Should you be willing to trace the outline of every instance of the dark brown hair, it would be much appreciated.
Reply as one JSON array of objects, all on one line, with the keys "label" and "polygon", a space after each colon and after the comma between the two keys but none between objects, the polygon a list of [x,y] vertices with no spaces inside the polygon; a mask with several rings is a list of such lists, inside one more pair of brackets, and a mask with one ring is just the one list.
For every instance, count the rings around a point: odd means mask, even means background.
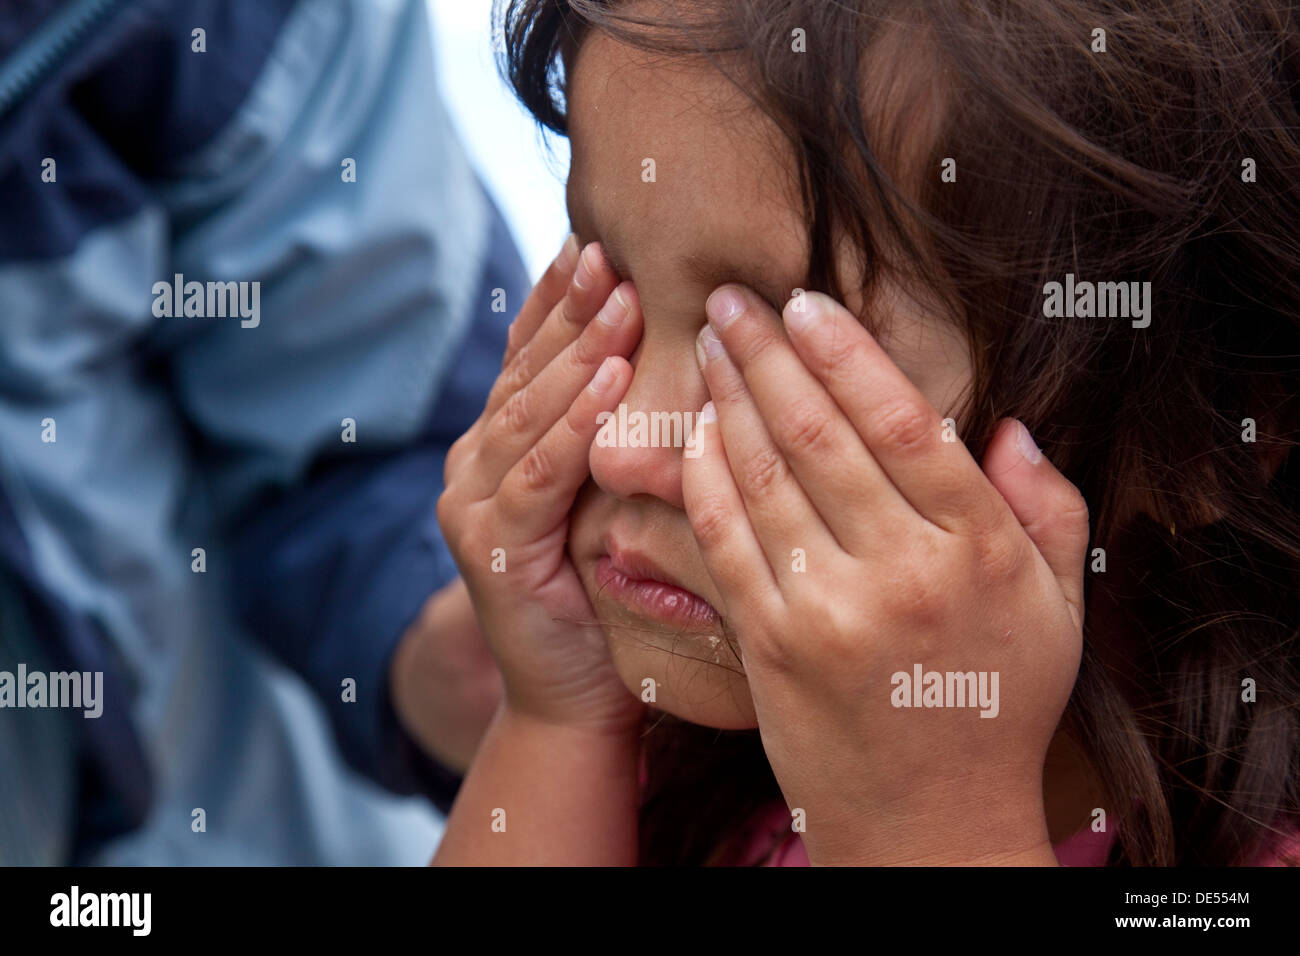
[{"label": "dark brown hair", "polygon": [[[1087,574],[1089,609],[1104,598],[1132,625],[1127,635],[1085,633],[1084,657],[1063,725],[1105,785],[1120,839],[1112,862],[1147,865],[1243,863],[1300,822],[1300,676],[1297,672],[1297,581],[1300,577],[1300,477],[1287,458],[1297,430],[1297,364],[1300,360],[1300,57],[1295,9],[1281,0],[1130,0],[968,0],[963,3],[877,0],[716,0],[700,3],[515,0],[500,10],[504,70],[521,100],[544,125],[564,134],[564,68],[588,31],[597,28],[644,49],[709,59],[777,123],[796,158],[809,240],[807,286],[844,298],[833,252],[847,242],[857,251],[864,294],[888,271],[938,295],[970,340],[975,379],[960,416],[967,447],[980,459],[1000,417],[1018,416],[1090,504],[1093,547],[1105,547],[1110,565]],[[642,811],[642,855],[646,863],[700,863],[712,859],[750,808],[779,795],[755,732],[723,732],[668,719],[646,736],[650,781]],[[1071,272],[1084,281],[1150,281],[1155,303],[1149,327],[1135,329],[1127,319],[1045,318],[1044,287]],[[940,181],[944,158],[956,160],[957,183]],[[928,117],[935,129],[917,145],[917,117]],[[1242,701],[1246,678],[1257,682],[1257,702]],[[1257,441],[1242,441],[1247,417],[1257,423]],[[1148,502],[1134,517],[1123,510],[1135,496]],[[1093,52],[1096,29],[1105,30],[1106,52]],[[794,52],[797,29],[807,52]]]}]

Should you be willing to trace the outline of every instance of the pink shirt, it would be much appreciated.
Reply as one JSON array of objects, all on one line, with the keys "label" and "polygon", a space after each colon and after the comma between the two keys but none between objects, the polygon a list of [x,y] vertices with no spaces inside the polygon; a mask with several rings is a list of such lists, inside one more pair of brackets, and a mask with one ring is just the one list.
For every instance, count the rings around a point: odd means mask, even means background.
[{"label": "pink shirt", "polygon": [[[743,866],[810,866],[806,850],[799,835],[791,830],[791,817],[788,808],[778,800],[758,815],[750,827],[750,841],[741,859],[725,861],[724,865]],[[1055,844],[1053,848],[1059,865],[1073,867],[1104,866],[1115,838],[1114,826],[1108,832],[1098,833],[1086,828]],[[1300,866],[1300,830],[1270,849],[1262,853],[1249,865],[1256,866]],[[643,788],[647,779],[647,770],[643,753],[640,760],[640,781]]]},{"label": "pink shirt", "polygon": [[[731,865],[750,866],[809,866],[809,860],[801,838],[790,830],[791,816],[785,805],[777,803],[763,813],[753,828],[753,835],[745,856]],[[1098,833],[1086,828],[1054,845],[1055,854],[1061,866],[1104,866],[1115,838],[1115,832],[1112,826],[1109,832]],[[1273,851],[1262,854],[1252,865],[1259,866],[1300,866],[1300,831]],[[780,843],[774,851],[770,851],[774,843]],[[770,852],[768,859],[758,863]]]}]

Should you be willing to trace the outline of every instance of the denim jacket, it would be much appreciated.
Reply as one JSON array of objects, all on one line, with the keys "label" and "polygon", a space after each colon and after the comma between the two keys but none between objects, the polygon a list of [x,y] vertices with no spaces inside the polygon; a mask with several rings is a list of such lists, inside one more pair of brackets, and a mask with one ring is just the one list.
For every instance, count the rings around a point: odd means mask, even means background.
[{"label": "denim jacket", "polygon": [[[396,722],[385,672],[397,641],[428,596],[457,573],[435,523],[445,450],[481,410],[528,282],[511,236],[468,162],[438,98],[425,0],[70,0],[11,4],[0,28],[0,597],[0,670],[25,657],[104,673],[104,715],[0,711],[0,800],[28,803],[10,816],[43,826],[0,828],[0,862],[385,864],[426,862],[442,821],[459,779],[424,756]],[[51,740],[63,740],[66,760],[47,759]]]}]

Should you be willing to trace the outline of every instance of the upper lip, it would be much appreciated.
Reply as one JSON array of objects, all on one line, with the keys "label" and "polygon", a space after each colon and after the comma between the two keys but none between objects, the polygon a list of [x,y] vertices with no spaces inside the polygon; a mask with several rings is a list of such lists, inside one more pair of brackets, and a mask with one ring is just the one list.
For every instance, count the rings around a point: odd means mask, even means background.
[{"label": "upper lip", "polygon": [[669,585],[702,598],[659,567],[655,562],[640,552],[622,547],[612,540],[606,540],[605,549],[614,569],[629,578],[637,580],[647,580]]}]

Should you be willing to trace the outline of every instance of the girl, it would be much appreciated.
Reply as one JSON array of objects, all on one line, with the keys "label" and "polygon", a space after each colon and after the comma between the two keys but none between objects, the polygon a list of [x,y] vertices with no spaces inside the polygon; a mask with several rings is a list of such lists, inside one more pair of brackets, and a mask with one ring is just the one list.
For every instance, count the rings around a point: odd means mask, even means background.
[{"label": "girl", "polygon": [[[1300,828],[1297,477],[1287,458],[1297,424],[1295,356],[1300,355],[1300,251],[1291,237],[1300,211],[1297,23],[1283,2],[1118,4],[1090,0],[935,2],[514,0],[504,12],[506,70],[522,100],[544,124],[571,137],[571,239],[516,318],[500,376],[481,418],[450,452],[439,517],[506,682],[505,700],[476,755],[435,863],[1117,863],[1159,865],[1285,862]],[[604,414],[629,411],[699,422],[687,445],[636,432],[599,442]]]}]

